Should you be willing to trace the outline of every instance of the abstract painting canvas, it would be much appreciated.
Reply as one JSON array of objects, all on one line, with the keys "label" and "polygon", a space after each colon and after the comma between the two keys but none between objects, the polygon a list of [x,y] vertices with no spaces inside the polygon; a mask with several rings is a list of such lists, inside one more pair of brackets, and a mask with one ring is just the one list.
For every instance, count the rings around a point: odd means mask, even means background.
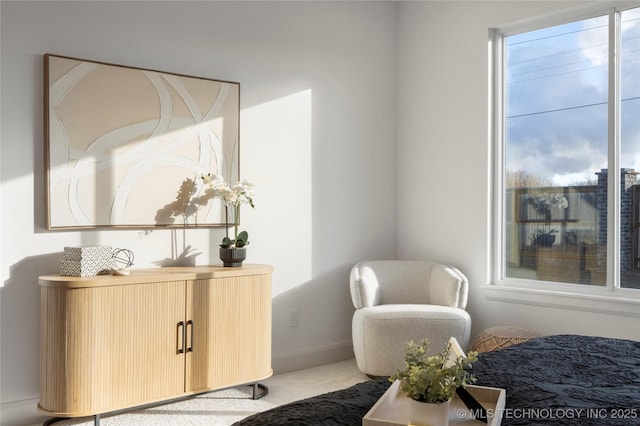
[{"label": "abstract painting canvas", "polygon": [[239,180],[239,117],[240,83],[209,79],[46,54],[44,58],[45,96],[45,156],[48,229],[64,229],[110,227],[138,228],[157,227],[224,226],[224,207],[204,186],[200,176],[210,173],[220,176],[232,184]]}]

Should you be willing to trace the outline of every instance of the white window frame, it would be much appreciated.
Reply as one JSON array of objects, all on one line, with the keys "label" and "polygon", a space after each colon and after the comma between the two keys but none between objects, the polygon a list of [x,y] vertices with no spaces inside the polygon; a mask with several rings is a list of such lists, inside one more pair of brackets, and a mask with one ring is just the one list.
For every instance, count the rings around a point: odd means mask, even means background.
[{"label": "white window frame", "polygon": [[493,176],[490,194],[492,207],[490,283],[485,289],[489,300],[565,308],[584,311],[640,317],[640,290],[620,288],[619,269],[619,244],[620,240],[619,219],[620,191],[620,173],[610,173],[608,208],[608,226],[607,286],[591,286],[583,284],[559,283],[511,278],[506,278],[504,238],[504,224],[506,219],[504,209],[504,190],[505,146],[503,117],[504,89],[503,80],[504,54],[503,43],[504,37],[516,34],[604,15],[609,16],[609,45],[608,132],[609,136],[608,151],[610,170],[619,170],[619,136],[620,132],[619,101],[619,69],[618,54],[620,43],[619,12],[640,6],[640,2],[606,2],[573,8],[551,17],[547,16],[510,26],[489,30],[489,85],[490,113],[489,137],[493,153],[492,164]]}]

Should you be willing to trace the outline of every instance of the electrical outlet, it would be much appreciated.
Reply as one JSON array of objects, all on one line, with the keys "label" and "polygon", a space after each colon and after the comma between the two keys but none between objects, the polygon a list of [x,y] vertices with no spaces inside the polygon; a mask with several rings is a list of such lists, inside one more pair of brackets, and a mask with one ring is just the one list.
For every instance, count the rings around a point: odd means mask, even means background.
[{"label": "electrical outlet", "polygon": [[296,308],[290,310],[289,327],[294,328],[294,327],[298,327],[299,323],[299,310]]}]

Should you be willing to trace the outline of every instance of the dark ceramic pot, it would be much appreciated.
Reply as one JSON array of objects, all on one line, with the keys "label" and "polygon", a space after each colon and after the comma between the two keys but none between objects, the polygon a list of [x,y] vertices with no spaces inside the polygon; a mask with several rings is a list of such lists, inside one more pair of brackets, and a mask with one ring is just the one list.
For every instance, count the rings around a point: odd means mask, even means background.
[{"label": "dark ceramic pot", "polygon": [[246,248],[222,248],[221,246],[220,251],[220,258],[223,262],[223,267],[238,267],[242,266],[242,262],[246,259]]},{"label": "dark ceramic pot", "polygon": [[550,247],[554,244],[556,237],[555,235],[549,234],[540,234],[535,237],[535,244],[539,246],[546,247]]}]

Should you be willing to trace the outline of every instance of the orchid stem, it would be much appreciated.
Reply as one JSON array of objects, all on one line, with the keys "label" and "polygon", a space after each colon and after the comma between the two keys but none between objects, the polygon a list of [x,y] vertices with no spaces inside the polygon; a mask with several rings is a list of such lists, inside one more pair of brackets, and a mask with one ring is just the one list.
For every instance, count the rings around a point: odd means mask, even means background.
[{"label": "orchid stem", "polygon": [[229,232],[228,219],[228,207],[226,203],[225,204],[225,234],[227,239],[229,235],[228,230]]},{"label": "orchid stem", "polygon": [[240,205],[237,203],[235,206],[234,228],[235,241],[236,239],[237,241],[238,235],[239,219],[239,215]]}]

